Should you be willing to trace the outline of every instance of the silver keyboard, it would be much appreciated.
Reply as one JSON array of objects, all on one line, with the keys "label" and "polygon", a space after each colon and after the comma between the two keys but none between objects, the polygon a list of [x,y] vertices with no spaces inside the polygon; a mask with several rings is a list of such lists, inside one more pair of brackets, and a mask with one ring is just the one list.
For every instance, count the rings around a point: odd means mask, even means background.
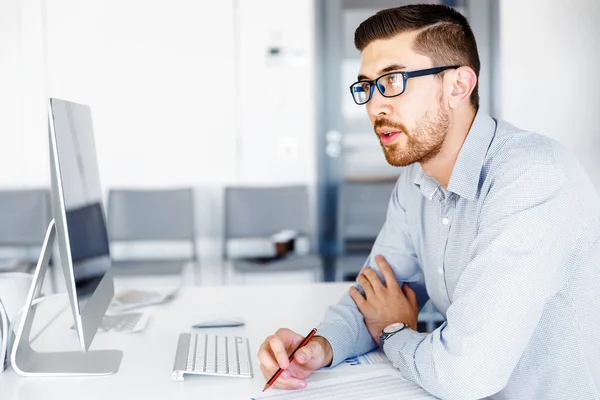
[{"label": "silver keyboard", "polygon": [[142,317],[142,313],[125,313],[127,314],[107,315],[104,316],[98,331],[108,331],[112,330],[119,331],[126,331],[128,332],[133,330]]},{"label": "silver keyboard", "polygon": [[[130,333],[134,333],[142,331],[145,329],[150,317],[150,313],[132,312],[131,313],[115,314],[109,314],[105,315],[98,329],[99,332],[109,332]],[[77,329],[72,324],[71,329]]]},{"label": "silver keyboard", "polygon": [[252,378],[252,370],[249,343],[247,338],[233,336],[197,334],[184,333],[180,335],[178,344],[173,372],[173,381],[184,381],[184,374],[245,377]]}]

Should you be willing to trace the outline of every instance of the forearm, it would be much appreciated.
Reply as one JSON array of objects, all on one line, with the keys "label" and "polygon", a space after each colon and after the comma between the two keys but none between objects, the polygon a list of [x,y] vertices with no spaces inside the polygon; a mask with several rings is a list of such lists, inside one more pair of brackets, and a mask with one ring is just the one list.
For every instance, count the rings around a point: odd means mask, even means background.
[{"label": "forearm", "polygon": [[486,356],[486,350],[472,345],[468,351],[460,351],[454,343],[447,343],[441,338],[443,330],[439,329],[429,334],[406,329],[389,338],[383,345],[383,350],[392,363],[406,378],[411,380],[435,396],[446,399],[476,399],[491,396],[503,388],[510,374]]},{"label": "forearm", "polygon": [[331,306],[328,310],[322,323],[319,325],[317,334],[327,340],[332,350],[332,354],[331,367],[350,357],[366,353],[378,347],[370,335],[366,326],[362,315],[358,310],[355,303],[348,294],[345,294],[337,305]]},{"label": "forearm", "polygon": [[[337,305],[331,306],[327,311],[323,322],[319,325],[317,334],[327,339],[333,350],[332,367],[348,358],[366,353],[378,347],[365,324],[364,318],[350,294],[346,293]],[[409,272],[408,276],[412,277],[411,284],[415,291],[419,308],[427,301],[427,292],[421,279],[422,275],[415,264],[410,262],[405,258],[396,257],[398,265],[404,266],[404,270]],[[396,272],[395,276],[399,283],[406,281],[403,275],[407,272],[401,273]],[[373,257],[369,257],[366,264],[372,268],[378,265],[369,263]]]}]

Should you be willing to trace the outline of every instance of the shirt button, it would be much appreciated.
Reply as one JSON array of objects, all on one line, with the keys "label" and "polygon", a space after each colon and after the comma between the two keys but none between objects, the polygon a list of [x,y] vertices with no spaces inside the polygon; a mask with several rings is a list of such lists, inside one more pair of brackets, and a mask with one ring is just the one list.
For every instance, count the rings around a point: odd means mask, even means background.
[{"label": "shirt button", "polygon": [[443,225],[448,225],[450,221],[449,218],[445,217],[442,221]]},{"label": "shirt button", "polygon": [[443,273],[444,272],[442,267],[438,268],[438,272],[441,276]]}]

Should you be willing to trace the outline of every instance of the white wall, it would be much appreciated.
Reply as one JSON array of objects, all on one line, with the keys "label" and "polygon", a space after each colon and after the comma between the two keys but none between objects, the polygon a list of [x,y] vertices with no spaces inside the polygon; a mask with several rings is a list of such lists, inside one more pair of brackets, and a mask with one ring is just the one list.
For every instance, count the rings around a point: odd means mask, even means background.
[{"label": "white wall", "polygon": [[[238,101],[239,116],[237,120],[239,136],[239,183],[245,185],[273,185],[304,184],[309,186],[310,204],[316,205],[317,156],[316,149],[316,97],[315,0],[236,0],[236,11],[237,57],[239,94]],[[316,238],[317,209],[314,205],[310,208],[313,230],[312,235]],[[278,49],[278,54],[271,54],[271,49]]]},{"label": "white wall", "polygon": [[109,0],[86,2],[75,0],[53,0],[48,2],[47,19],[49,93],[53,97],[63,98],[88,104],[92,106],[101,175],[106,186],[168,186],[209,183],[228,183],[236,180],[235,129],[227,121],[235,116],[235,105],[231,96],[235,91],[233,79],[220,79],[217,85],[213,80],[218,76],[234,76],[233,3],[228,1],[205,3],[192,0]]},{"label": "white wall", "polygon": [[21,178],[20,174],[7,172],[16,169],[13,164],[16,160],[9,155],[14,152],[22,153],[24,145],[20,124],[21,98],[17,98],[22,80],[19,62],[20,58],[19,50],[20,36],[20,10],[17,0],[7,1],[0,1],[0,60],[0,87],[3,93],[0,98],[0,184],[4,186],[15,186]]},{"label": "white wall", "polygon": [[499,107],[500,117],[520,127],[547,135],[560,141],[575,153],[600,191],[600,76],[598,72],[600,63],[600,3],[596,0],[578,0],[566,1],[530,0],[524,1],[500,0],[500,80]]},{"label": "white wall", "polygon": [[[314,154],[315,123],[313,99],[314,61],[313,40],[313,0],[294,1],[295,19],[289,21],[289,2],[242,0],[199,1],[193,0],[3,0],[0,4],[0,56],[0,84],[2,88],[0,123],[0,186],[48,186],[46,97],[56,97],[91,105],[101,179],[104,188],[190,186],[197,188],[197,222],[199,235],[209,239],[202,253],[220,254],[220,247],[213,241],[220,236],[222,219],[222,187],[232,184],[251,184],[314,183],[316,177]],[[278,60],[268,57],[267,50],[274,43],[284,50]]]},{"label": "white wall", "polygon": [[[239,37],[239,55],[240,117],[239,121],[241,154],[240,165],[240,180],[244,183],[281,184],[290,183],[314,184],[316,177],[315,126],[315,33],[314,0],[293,1],[293,9],[290,1],[272,0],[238,0],[237,29]],[[272,47],[280,50],[279,54],[273,56],[269,52]]]},{"label": "white wall", "polygon": [[43,28],[39,4],[32,4],[26,0],[3,0],[0,4],[0,74],[0,86],[2,94],[0,100],[0,185],[11,187],[34,187],[46,184],[48,177],[48,151],[37,144],[37,138],[47,132],[45,120],[36,118],[36,114],[43,113],[43,104],[39,101],[42,97],[45,89],[43,57],[41,46],[37,45],[41,37]]}]

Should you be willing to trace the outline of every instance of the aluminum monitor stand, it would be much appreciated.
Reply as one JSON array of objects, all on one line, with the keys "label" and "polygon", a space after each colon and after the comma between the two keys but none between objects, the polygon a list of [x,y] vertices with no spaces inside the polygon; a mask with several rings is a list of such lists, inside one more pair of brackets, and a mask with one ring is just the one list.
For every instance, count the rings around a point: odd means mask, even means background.
[{"label": "aluminum monitor stand", "polygon": [[6,311],[0,298],[0,373],[2,373],[6,367],[7,359],[7,352],[9,336],[9,323]]},{"label": "aluminum monitor stand", "polygon": [[18,374],[25,376],[52,377],[109,375],[117,372],[123,355],[122,351],[116,350],[103,350],[86,352],[82,351],[68,352],[37,352],[31,348],[30,335],[37,305],[32,306],[32,302],[39,297],[52,251],[56,233],[55,221],[52,220],[48,228],[25,306],[24,313],[19,324],[13,348],[11,354],[11,362],[14,369]]}]

